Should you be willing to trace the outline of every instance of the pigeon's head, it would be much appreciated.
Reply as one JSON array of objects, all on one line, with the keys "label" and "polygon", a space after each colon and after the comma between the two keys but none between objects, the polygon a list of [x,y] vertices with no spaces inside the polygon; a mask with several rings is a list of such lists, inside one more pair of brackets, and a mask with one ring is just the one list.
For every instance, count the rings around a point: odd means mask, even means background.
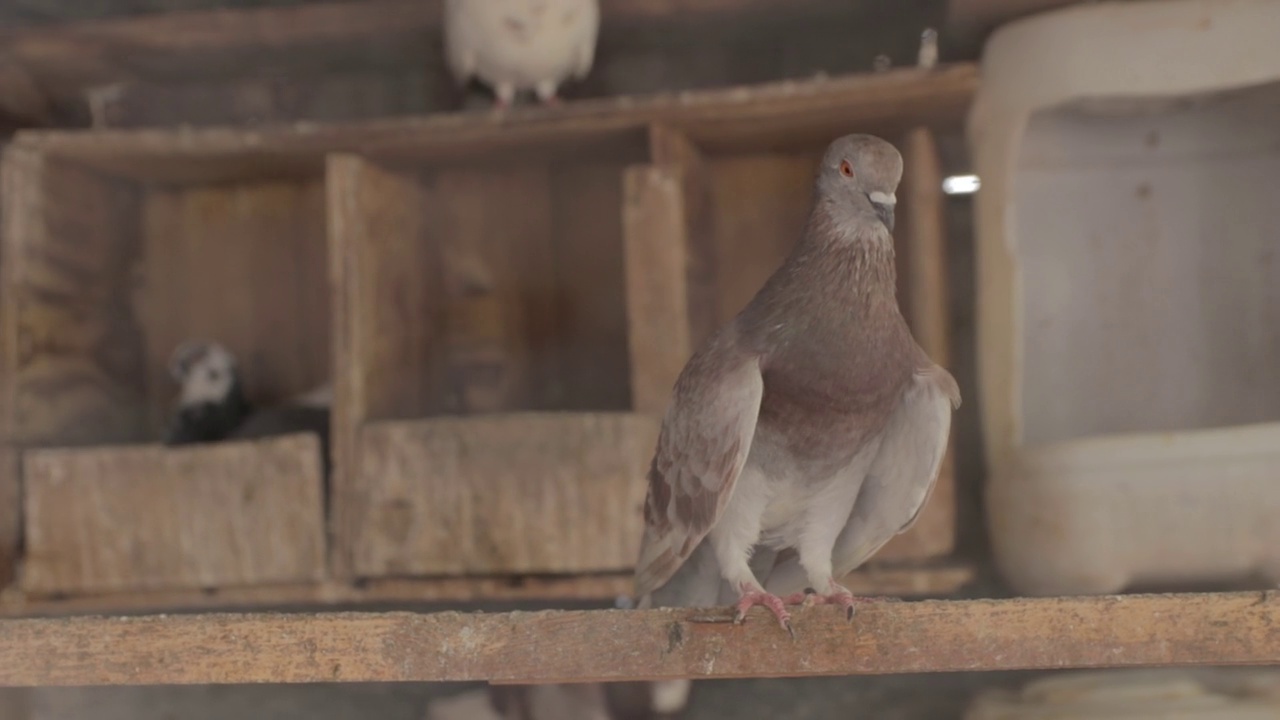
[{"label": "pigeon's head", "polygon": [[901,154],[891,143],[875,136],[863,134],[852,134],[838,138],[828,146],[820,165],[817,184],[820,195],[840,207],[840,216],[853,218],[874,217],[892,232],[894,224],[895,193],[902,175],[903,165]]},{"label": "pigeon's head", "polygon": [[234,356],[222,345],[212,342],[188,341],[179,346],[172,354],[169,364],[170,374],[181,387],[180,403],[184,406],[193,406],[210,403],[219,404],[232,395],[238,379],[237,363]]}]

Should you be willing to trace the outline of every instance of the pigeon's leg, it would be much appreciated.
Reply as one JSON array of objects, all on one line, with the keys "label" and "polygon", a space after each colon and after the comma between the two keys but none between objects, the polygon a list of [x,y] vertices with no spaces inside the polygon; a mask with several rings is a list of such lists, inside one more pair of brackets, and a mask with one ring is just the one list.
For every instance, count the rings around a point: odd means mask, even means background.
[{"label": "pigeon's leg", "polygon": [[514,84],[510,83],[497,83],[494,88],[495,96],[495,108],[499,110],[504,110],[510,107],[514,102],[516,90]]},{"label": "pigeon's leg", "polygon": [[850,507],[861,483],[844,487],[842,491],[851,492],[853,496],[833,497],[826,502],[816,504],[809,514],[805,528],[797,547],[799,563],[805,572],[809,585],[805,592],[790,596],[785,600],[791,604],[834,604],[844,608],[848,619],[852,620],[855,613],[855,603],[873,601],[873,599],[854,596],[849,590],[836,582],[833,576],[832,555],[837,538],[847,522]]},{"label": "pigeon's leg", "polygon": [[560,100],[557,94],[557,83],[553,80],[546,80],[538,82],[535,86],[535,92],[539,100],[545,104],[558,105]]},{"label": "pigeon's leg", "polygon": [[[766,500],[763,493],[739,492],[735,494],[719,520],[708,535],[723,577],[739,595],[734,620],[735,624],[742,623],[751,607],[759,605],[769,609],[782,627],[794,636],[789,614],[781,598],[765,591],[749,566],[750,551],[759,538],[762,515]],[[739,478],[740,490],[745,489],[743,481],[748,478]]]}]

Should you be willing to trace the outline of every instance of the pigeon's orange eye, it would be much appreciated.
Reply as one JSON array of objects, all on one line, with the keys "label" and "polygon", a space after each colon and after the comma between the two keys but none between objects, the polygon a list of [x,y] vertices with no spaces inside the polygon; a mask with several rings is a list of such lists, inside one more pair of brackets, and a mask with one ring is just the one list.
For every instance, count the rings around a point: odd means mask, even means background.
[{"label": "pigeon's orange eye", "polygon": [[852,178],[854,174],[851,164],[846,160],[842,160],[839,168],[842,175],[846,177]]}]

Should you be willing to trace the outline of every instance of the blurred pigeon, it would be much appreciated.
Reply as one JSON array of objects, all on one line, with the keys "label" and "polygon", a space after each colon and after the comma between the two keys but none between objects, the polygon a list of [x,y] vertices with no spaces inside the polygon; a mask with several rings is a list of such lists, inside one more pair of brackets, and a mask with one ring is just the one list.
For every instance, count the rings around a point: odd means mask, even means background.
[{"label": "blurred pigeon", "polygon": [[457,82],[464,84],[474,77],[493,88],[499,108],[511,105],[518,91],[532,89],[543,103],[556,103],[559,84],[570,78],[584,79],[592,67],[600,21],[598,0],[445,0],[443,25],[446,61]]}]

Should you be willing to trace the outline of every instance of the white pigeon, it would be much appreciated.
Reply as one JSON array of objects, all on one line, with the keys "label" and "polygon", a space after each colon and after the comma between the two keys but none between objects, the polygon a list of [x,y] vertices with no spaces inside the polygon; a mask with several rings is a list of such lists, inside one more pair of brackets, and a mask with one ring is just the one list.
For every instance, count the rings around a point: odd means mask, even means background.
[{"label": "white pigeon", "polygon": [[474,77],[493,88],[499,108],[509,106],[518,91],[532,89],[543,103],[556,103],[559,87],[566,79],[585,79],[593,64],[600,21],[599,0],[445,0],[443,22],[446,63],[459,83],[464,84]]}]

